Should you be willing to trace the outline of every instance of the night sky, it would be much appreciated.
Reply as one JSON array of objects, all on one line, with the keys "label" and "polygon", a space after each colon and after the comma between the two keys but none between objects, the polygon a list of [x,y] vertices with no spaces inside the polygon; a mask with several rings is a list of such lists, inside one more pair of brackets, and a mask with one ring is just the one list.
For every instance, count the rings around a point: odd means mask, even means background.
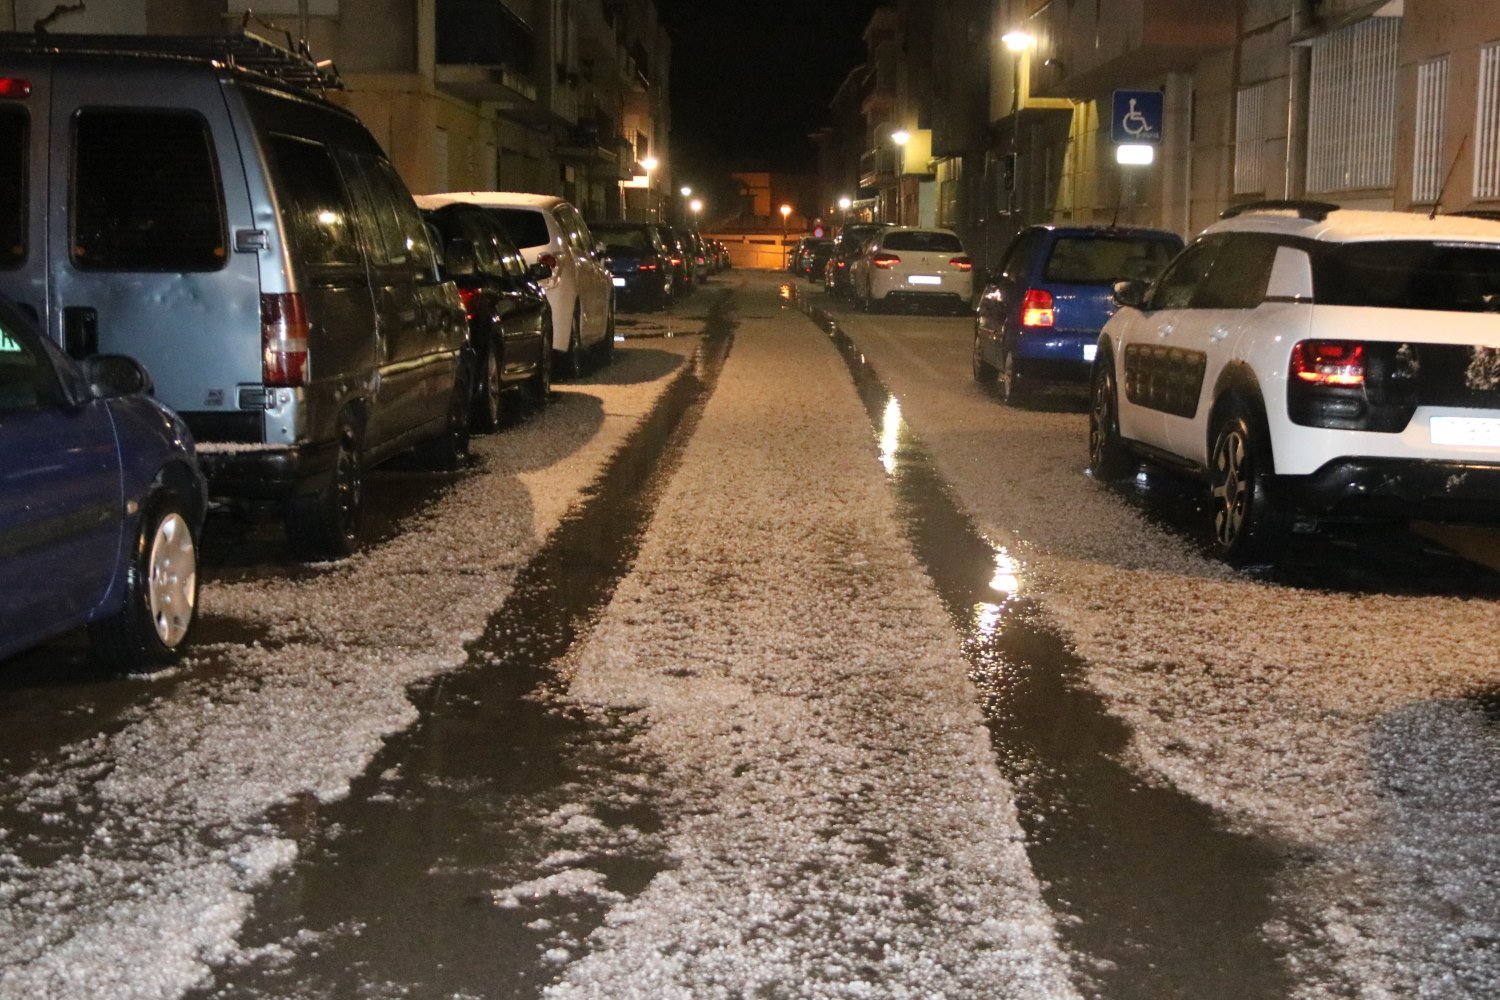
[{"label": "night sky", "polygon": [[861,34],[879,0],[657,0],[658,10],[672,40],[672,148],[675,176],[684,179],[738,170],[812,171],[816,168],[816,150],[806,135],[829,122],[829,102],[848,72],[863,61],[864,48]]}]

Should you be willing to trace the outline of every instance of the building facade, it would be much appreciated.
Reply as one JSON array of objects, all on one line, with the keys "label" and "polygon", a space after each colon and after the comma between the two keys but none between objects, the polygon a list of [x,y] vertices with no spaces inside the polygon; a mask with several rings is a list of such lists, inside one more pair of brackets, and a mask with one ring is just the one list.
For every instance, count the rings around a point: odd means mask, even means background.
[{"label": "building facade", "polygon": [[[1352,207],[1404,210],[1500,209],[1500,5],[1488,0],[1248,0],[1213,4],[1192,0],[1098,0],[1089,4],[1041,0],[897,0],[876,13],[866,30],[867,60],[835,98],[829,135],[850,135],[853,87],[861,92],[859,125],[868,143],[857,164],[839,144],[825,145],[825,198],[847,188],[874,219],[944,225],[959,231],[976,255],[991,264],[1020,227],[1037,222],[1152,225],[1191,236],[1231,204],[1263,198],[1314,198]],[[1115,91],[1150,92],[1161,103],[1150,164],[1117,163]],[[879,138],[899,132],[931,138],[888,154]]]},{"label": "building facade", "polygon": [[[645,218],[659,213],[670,189],[668,75],[671,47],[652,0],[300,0],[120,0],[61,15],[48,26],[52,32],[195,34],[215,33],[242,24],[271,38],[305,38],[316,57],[334,61],[348,89],[330,96],[356,112],[384,146],[413,192],[501,189],[562,195],[592,218]],[[0,0],[0,25],[26,31],[58,6],[53,0]]]}]

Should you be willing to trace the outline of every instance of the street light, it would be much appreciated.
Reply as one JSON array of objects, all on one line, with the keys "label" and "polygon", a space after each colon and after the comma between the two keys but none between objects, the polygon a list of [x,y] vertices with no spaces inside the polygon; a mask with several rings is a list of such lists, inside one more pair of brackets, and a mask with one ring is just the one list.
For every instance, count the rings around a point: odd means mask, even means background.
[{"label": "street light", "polygon": [[680,188],[681,197],[687,198],[691,196],[693,189],[689,186],[685,185]]},{"label": "street light", "polygon": [[[788,253],[787,242],[787,232],[788,218],[792,211],[792,207],[788,204],[782,204],[779,209],[782,219],[782,246],[784,255]],[[784,259],[782,263],[784,268],[787,265],[788,261]]]},{"label": "street light", "polygon": [[1014,216],[1019,200],[1019,142],[1021,126],[1021,67],[1023,58],[1029,58],[1028,53],[1036,43],[1036,37],[1020,29],[1012,29],[1001,36],[1001,41],[1012,54],[1013,68],[1013,94],[1012,107],[1013,125],[1009,158],[1008,213]]},{"label": "street light", "polygon": [[646,172],[645,185],[646,189],[645,200],[645,221],[650,221],[653,215],[653,191],[651,181],[651,175],[660,163],[654,156],[648,155],[641,160],[641,165]]},{"label": "street light", "polygon": [[694,197],[688,205],[693,216],[693,227],[696,231],[698,227],[699,221],[698,217],[702,210],[704,204],[702,200]]}]

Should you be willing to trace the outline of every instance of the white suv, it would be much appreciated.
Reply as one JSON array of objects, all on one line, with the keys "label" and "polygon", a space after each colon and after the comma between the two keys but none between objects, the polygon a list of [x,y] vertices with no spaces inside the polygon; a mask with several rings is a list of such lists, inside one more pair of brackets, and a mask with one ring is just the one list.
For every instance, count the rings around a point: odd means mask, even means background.
[{"label": "white suv", "polygon": [[602,365],[612,356],[615,333],[614,287],[604,259],[604,248],[593,237],[579,212],[568,201],[555,196],[510,192],[472,191],[425,195],[416,200],[424,208],[435,208],[454,202],[472,203],[488,210],[516,244],[527,264],[546,263],[554,274],[542,283],[553,317],[554,371],[564,377],[577,378],[585,372],[585,352]]},{"label": "white suv", "polygon": [[1135,457],[1162,460],[1200,475],[1209,484],[1215,554],[1236,565],[1273,559],[1297,520],[1349,516],[1420,516],[1469,521],[1500,519],[1500,223],[1465,217],[1343,210],[1326,202],[1254,202],[1231,209],[1178,256],[1154,284],[1123,282],[1114,287],[1121,309],[1101,331],[1092,378],[1089,435],[1090,468],[1097,478],[1114,478],[1133,470]]}]

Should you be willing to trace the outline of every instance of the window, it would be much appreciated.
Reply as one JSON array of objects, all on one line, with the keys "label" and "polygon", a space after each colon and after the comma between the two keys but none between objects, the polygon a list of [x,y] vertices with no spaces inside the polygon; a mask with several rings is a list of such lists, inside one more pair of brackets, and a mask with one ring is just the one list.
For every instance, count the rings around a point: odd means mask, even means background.
[{"label": "window", "polygon": [[518,246],[524,249],[548,246],[552,241],[542,211],[532,209],[492,207],[486,210],[491,214]]},{"label": "window", "polygon": [[1256,193],[1265,191],[1266,114],[1265,113],[1267,84],[1262,83],[1238,91],[1236,106],[1236,128],[1234,162],[1234,194]]},{"label": "window", "polygon": [[1494,43],[1480,49],[1479,84],[1476,97],[1477,111],[1475,129],[1476,143],[1473,192],[1476,198],[1487,199],[1500,198],[1500,43]]},{"label": "window", "polygon": [[1214,259],[1212,269],[1193,297],[1191,307],[1207,309],[1252,309],[1262,304],[1278,247],[1273,238],[1256,234],[1236,234],[1225,237]]},{"label": "window", "polygon": [[1190,247],[1182,253],[1163,275],[1153,293],[1151,307],[1155,309],[1182,309],[1193,305],[1198,289],[1209,273],[1218,245],[1217,240],[1205,240]]},{"label": "window", "polygon": [[1122,280],[1151,280],[1161,273],[1177,249],[1174,245],[1158,240],[1097,237],[1061,237],[1055,242],[1045,270],[1045,280],[1058,283],[1107,284]]},{"label": "window", "polygon": [[1417,69],[1417,85],[1413,167],[1412,200],[1418,203],[1433,203],[1439,199],[1444,178],[1443,149],[1444,130],[1447,102],[1448,58],[1443,57],[1422,62]]},{"label": "window", "polygon": [[1396,121],[1396,76],[1400,18],[1374,17],[1313,40],[1309,106],[1307,191],[1315,193],[1391,187]]},{"label": "window", "polygon": [[72,259],[78,267],[90,270],[152,271],[211,271],[221,269],[227,261],[226,225],[212,139],[206,122],[196,114],[175,111],[81,110],[75,118],[71,201]]},{"label": "window", "polygon": [[1316,302],[1329,305],[1472,312],[1500,312],[1500,248],[1415,241],[1387,241],[1350,244],[1330,249],[1314,259],[1314,285]]},{"label": "window", "polygon": [[393,222],[395,239],[405,262],[419,278],[431,277],[435,272],[435,257],[428,231],[411,196],[392,165],[384,159],[372,160],[367,157],[360,157],[370,168],[368,172],[378,199],[377,208],[383,232],[387,230],[388,220]]},{"label": "window", "polygon": [[273,170],[277,181],[282,222],[292,248],[302,264],[315,268],[363,266],[353,227],[352,209],[347,192],[327,149],[320,144],[286,135],[273,135],[269,143]]},{"label": "window", "polygon": [[0,323],[0,412],[31,409],[41,405],[56,405],[62,401],[60,389],[50,364],[38,345],[26,337]]},{"label": "window", "polygon": [[882,249],[896,251],[963,254],[963,246],[958,237],[948,233],[923,231],[897,231],[888,234],[882,242]]},{"label": "window", "polygon": [[28,187],[27,182],[28,118],[21,108],[0,108],[0,268],[16,268],[25,261],[27,250],[27,221]]}]

